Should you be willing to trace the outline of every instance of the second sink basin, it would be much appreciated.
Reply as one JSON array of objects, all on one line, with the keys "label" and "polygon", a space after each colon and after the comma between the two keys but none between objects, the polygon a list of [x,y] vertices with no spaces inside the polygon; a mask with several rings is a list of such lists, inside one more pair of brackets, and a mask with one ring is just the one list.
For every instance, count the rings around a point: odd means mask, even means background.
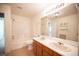
[{"label": "second sink basin", "polygon": [[62,43],[58,42],[53,42],[49,44],[54,48],[58,49],[65,52],[70,52],[71,50],[71,49]]}]

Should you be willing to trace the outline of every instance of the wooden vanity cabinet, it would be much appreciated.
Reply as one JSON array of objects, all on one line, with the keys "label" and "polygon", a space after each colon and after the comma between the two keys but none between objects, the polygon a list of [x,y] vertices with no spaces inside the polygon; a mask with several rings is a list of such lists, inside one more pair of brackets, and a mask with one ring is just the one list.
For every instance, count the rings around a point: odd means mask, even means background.
[{"label": "wooden vanity cabinet", "polygon": [[33,50],[35,55],[38,56],[42,56],[42,51],[43,49],[41,44],[35,41],[33,43]]},{"label": "wooden vanity cabinet", "polygon": [[33,50],[35,55],[38,56],[62,56],[56,52],[55,52],[47,47],[38,42],[34,40],[33,43]]},{"label": "wooden vanity cabinet", "polygon": [[33,43],[33,51],[36,56],[37,54],[37,45],[35,41]]}]

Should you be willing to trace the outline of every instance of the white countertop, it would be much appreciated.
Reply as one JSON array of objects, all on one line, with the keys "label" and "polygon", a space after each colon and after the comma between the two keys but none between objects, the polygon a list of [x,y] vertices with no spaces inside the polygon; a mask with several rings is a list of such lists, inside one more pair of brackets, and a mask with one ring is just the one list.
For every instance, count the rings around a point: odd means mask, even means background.
[{"label": "white countertop", "polygon": [[[58,53],[64,56],[78,56],[78,48],[77,44],[78,46],[77,42],[73,41],[67,40],[62,39],[53,37],[50,39],[48,37],[44,36],[44,39],[46,40],[41,39],[41,37],[34,37],[33,39],[37,41],[45,46]],[[70,51],[66,51],[56,48],[56,46],[52,45],[54,46],[51,45],[52,41],[54,43],[60,42],[64,43],[64,45],[68,47],[69,49],[70,47]]]}]

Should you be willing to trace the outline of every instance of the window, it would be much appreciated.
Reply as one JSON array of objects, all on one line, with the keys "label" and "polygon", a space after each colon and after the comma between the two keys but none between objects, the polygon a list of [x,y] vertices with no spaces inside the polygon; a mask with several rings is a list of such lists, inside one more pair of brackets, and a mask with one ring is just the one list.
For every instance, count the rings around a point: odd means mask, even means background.
[{"label": "window", "polygon": [[48,36],[51,37],[52,37],[52,29],[51,22],[49,22],[48,25]]}]

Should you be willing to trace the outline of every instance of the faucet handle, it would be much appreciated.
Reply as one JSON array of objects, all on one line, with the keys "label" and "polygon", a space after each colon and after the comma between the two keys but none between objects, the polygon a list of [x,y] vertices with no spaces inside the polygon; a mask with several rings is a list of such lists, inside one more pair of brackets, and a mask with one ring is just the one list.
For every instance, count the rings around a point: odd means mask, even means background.
[{"label": "faucet handle", "polygon": [[64,43],[58,42],[58,44],[62,45]]}]

